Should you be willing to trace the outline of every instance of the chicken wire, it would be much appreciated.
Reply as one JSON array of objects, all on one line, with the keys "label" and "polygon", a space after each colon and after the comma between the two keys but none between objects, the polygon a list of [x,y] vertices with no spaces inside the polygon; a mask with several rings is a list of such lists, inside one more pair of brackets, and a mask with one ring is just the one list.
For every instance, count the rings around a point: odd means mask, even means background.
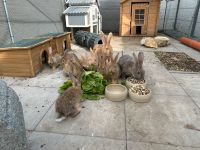
[{"label": "chicken wire", "polygon": [[[199,40],[200,40],[200,19],[199,8],[200,0],[190,0],[192,1],[186,0],[175,0],[167,2],[165,1],[167,0],[163,0],[161,3],[160,16],[159,30],[163,32],[168,35],[178,39],[179,38],[183,36],[193,38]],[[166,10],[166,14],[165,12]]]},{"label": "chicken wire", "polygon": [[[27,38],[39,35],[56,32],[56,33],[65,31],[64,30],[64,22],[62,18],[62,13],[64,10],[64,0],[40,0],[42,1],[36,0],[6,0],[7,8],[11,24],[13,34],[15,42],[25,38]],[[4,0],[0,0],[0,45],[4,45],[10,43],[11,39],[9,30],[7,20],[3,3]]]}]

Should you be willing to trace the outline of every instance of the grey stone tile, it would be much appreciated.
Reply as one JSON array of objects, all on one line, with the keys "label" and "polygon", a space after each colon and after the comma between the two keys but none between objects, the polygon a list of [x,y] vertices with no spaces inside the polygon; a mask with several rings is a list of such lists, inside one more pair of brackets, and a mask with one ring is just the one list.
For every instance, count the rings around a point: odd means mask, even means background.
[{"label": "grey stone tile", "polygon": [[183,90],[181,86],[180,86],[176,83],[166,82],[154,81],[156,82],[147,83],[148,87],[151,89],[153,94],[158,95],[156,94],[160,95],[173,96],[187,96],[187,95],[184,90]]},{"label": "grey stone tile", "polygon": [[127,144],[127,150],[200,150],[200,148],[185,147],[179,146],[166,145],[160,144],[146,143],[140,142],[136,142],[128,141]]},{"label": "grey stone tile", "polygon": [[46,150],[125,150],[126,148],[126,146],[125,141],[109,139],[100,138],[92,137],[79,136],[62,134],[58,134],[41,132],[32,132],[29,138],[30,144],[30,150],[37,150],[41,149]]},{"label": "grey stone tile", "polygon": [[12,86],[12,87],[16,92],[22,104],[24,114],[25,124],[27,130],[33,130],[48,110],[55,100],[57,98],[58,94],[57,89],[53,88],[46,88],[26,87],[16,86]]},{"label": "grey stone tile", "polygon": [[162,82],[177,83],[175,79],[173,77],[165,68],[161,63],[154,63],[156,64],[149,63],[145,63],[143,67],[145,71],[145,76],[146,80],[150,83],[158,82]]},{"label": "grey stone tile", "polygon": [[140,142],[149,142],[166,144],[177,145],[187,146],[200,147],[200,132],[198,131],[187,129],[183,127],[187,124],[192,124],[196,127],[200,127],[200,110],[194,104],[189,97],[179,96],[154,95],[153,95],[152,100],[148,103],[135,103],[130,100],[126,101],[125,106],[126,118],[126,122],[127,136],[128,140]]},{"label": "grey stone tile", "polygon": [[144,52],[144,65],[145,63],[148,64],[157,64],[158,63],[159,65],[160,62],[158,58],[157,58],[153,52]]},{"label": "grey stone tile", "polygon": [[124,102],[113,102],[106,100],[102,100],[98,101],[86,101],[81,104],[86,108],[83,108],[80,114],[74,118],[70,118],[70,117],[66,120],[60,123],[55,122],[56,116],[54,105],[51,109],[43,119],[40,123],[36,129],[36,131],[54,132],[59,133],[65,133],[79,135],[95,136],[111,138],[120,139],[125,139],[125,125],[124,106]]},{"label": "grey stone tile", "polygon": [[176,73],[172,73],[172,74],[174,77],[178,82],[185,90],[191,97],[195,97],[200,99],[200,74],[184,74]]},{"label": "grey stone tile", "polygon": [[169,45],[165,47],[159,47],[158,46],[157,51],[170,52],[180,52],[180,49],[179,49],[172,44],[170,45]]},{"label": "grey stone tile", "polygon": [[200,97],[192,97],[192,98],[194,101],[198,106],[200,109]]}]

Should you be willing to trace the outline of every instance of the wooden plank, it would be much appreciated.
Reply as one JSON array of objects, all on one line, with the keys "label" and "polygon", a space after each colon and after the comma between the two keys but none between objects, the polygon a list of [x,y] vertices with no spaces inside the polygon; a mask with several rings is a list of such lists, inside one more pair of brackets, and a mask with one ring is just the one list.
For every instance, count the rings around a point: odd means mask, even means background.
[{"label": "wooden plank", "polygon": [[30,68],[32,76],[35,76],[35,72],[34,71],[32,57],[31,50],[30,48],[28,52],[29,54],[29,59],[30,63],[29,61],[30,65]]},{"label": "wooden plank", "polygon": [[27,72],[28,73],[22,72],[12,72],[14,73],[8,72],[0,72],[0,75],[3,76],[17,77],[32,77],[30,73],[29,71],[29,73]]},{"label": "wooden plank", "polygon": [[4,63],[5,64],[9,63],[13,64],[17,63],[18,64],[28,64],[29,63],[29,59],[25,59],[11,58],[0,58],[0,63]]}]

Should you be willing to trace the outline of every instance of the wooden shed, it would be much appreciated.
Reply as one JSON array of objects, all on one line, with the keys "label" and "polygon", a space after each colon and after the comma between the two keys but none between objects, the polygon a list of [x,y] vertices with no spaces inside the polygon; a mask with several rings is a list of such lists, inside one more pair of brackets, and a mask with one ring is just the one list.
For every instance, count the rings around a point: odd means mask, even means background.
[{"label": "wooden shed", "polygon": [[41,37],[48,38],[52,38],[51,42],[51,46],[54,51],[55,49],[55,52],[61,53],[64,51],[62,50],[71,49],[71,32],[68,32],[64,33],[50,33],[38,36]]},{"label": "wooden shed", "polygon": [[156,36],[157,32],[157,26],[159,17],[160,9],[160,0],[120,0],[120,35],[123,36]]},{"label": "wooden shed", "polygon": [[13,44],[6,45],[0,47],[0,76],[10,76],[17,77],[15,76],[28,77],[34,77],[37,73],[41,71],[44,66],[48,61],[49,52],[49,48],[51,47],[53,51],[53,53],[63,53],[65,49],[70,48],[71,48],[70,43],[71,39],[70,38],[70,33],[62,33],[57,34],[48,34],[28,39],[24,39]]}]

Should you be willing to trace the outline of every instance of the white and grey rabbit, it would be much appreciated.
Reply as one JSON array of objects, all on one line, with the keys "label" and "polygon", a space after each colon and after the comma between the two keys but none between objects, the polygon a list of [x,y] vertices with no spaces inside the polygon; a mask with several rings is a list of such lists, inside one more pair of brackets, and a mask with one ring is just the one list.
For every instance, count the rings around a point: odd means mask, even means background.
[{"label": "white and grey rabbit", "polygon": [[138,58],[134,52],[133,53],[133,57],[129,55],[123,55],[123,53],[118,62],[118,63],[120,67],[121,71],[121,76],[123,79],[127,77],[133,77],[139,80],[143,80],[144,78],[145,72],[143,68],[144,54],[143,52],[138,52]]},{"label": "white and grey rabbit", "polygon": [[70,75],[70,77],[73,82],[73,86],[68,88],[63,94],[59,96],[57,100],[56,99],[55,109],[58,114],[58,119],[57,117],[56,122],[60,122],[64,120],[68,117],[74,117],[78,115],[80,113],[81,109],[81,104],[80,106],[82,92],[81,89],[80,85],[78,80],[73,78],[73,80]]}]

